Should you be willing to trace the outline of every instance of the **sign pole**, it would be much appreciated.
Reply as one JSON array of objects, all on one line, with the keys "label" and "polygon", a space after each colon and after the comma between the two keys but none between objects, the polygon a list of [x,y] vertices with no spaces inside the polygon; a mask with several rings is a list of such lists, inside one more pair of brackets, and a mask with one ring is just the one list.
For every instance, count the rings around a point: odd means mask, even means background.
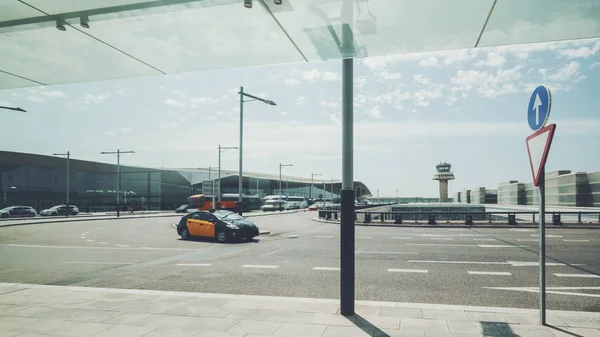
[{"label": "sign pole", "polygon": [[539,187],[539,264],[539,299],[540,321],[540,325],[546,325],[546,267],[545,260],[546,254],[545,250],[546,246],[545,229],[545,166],[542,166],[540,174]]}]

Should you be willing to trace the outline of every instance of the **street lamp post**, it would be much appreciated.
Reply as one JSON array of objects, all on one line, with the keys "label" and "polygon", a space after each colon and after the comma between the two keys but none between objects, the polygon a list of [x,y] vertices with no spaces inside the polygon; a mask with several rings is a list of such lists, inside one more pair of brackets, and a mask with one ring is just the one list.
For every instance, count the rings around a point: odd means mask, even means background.
[{"label": "street lamp post", "polygon": [[282,168],[285,167],[290,167],[294,165],[292,164],[281,164],[280,162],[279,167],[279,195],[281,199],[283,197],[282,190]]},{"label": "street lamp post", "polygon": [[17,188],[14,186],[7,186],[6,178],[4,172],[2,174],[3,197],[3,202],[4,206],[7,206],[7,188],[12,190],[16,190]]},{"label": "street lamp post", "polygon": [[16,111],[23,112],[27,112],[27,111],[21,108],[17,107],[0,106],[0,109],[3,109]]},{"label": "street lamp post", "polygon": [[101,152],[101,154],[116,154],[117,156],[117,191],[116,195],[117,207],[117,217],[120,217],[120,195],[121,181],[120,160],[120,155],[125,154],[129,154],[136,153],[133,151],[121,151],[119,148],[116,152],[112,151],[113,152]]},{"label": "street lamp post", "polygon": [[[243,121],[243,103],[250,101],[260,101],[266,104],[274,106],[277,104],[275,102],[245,93],[242,85],[239,92],[238,91],[240,102],[240,114],[239,147],[239,170],[238,193],[238,202],[239,214],[242,215],[242,211],[243,209],[242,205],[243,201],[242,197],[243,187],[242,189],[243,179]],[[244,102],[244,97],[249,97],[250,100]]]},{"label": "street lamp post", "polygon": [[312,199],[312,189],[314,182],[314,177],[316,176],[320,176],[323,174],[317,173],[311,173],[311,184],[309,188],[309,199]]},{"label": "street lamp post", "polygon": [[66,187],[66,197],[67,213],[67,217],[69,216],[70,210],[69,206],[70,200],[70,151],[65,152],[67,153],[55,153],[52,155],[58,156],[62,156],[66,157]]},{"label": "street lamp post", "polygon": [[220,209],[221,195],[221,153],[229,149],[238,149],[238,147],[227,147],[221,146],[219,143],[218,148],[218,153],[219,151],[218,160],[218,206]]}]

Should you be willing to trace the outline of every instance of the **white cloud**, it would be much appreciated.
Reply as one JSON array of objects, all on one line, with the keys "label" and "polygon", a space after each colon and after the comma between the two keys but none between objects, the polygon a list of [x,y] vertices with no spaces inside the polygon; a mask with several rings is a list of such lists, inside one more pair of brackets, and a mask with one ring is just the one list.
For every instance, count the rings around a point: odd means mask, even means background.
[{"label": "white cloud", "polygon": [[27,100],[34,102],[42,102],[46,101],[46,99],[40,96],[33,95],[29,95],[27,98]]},{"label": "white cloud", "polygon": [[451,65],[457,63],[461,63],[472,59],[476,57],[477,53],[476,49],[464,49],[462,50],[452,51],[441,53],[445,56],[443,63],[446,65]]},{"label": "white cloud", "polygon": [[596,62],[592,63],[589,67],[591,69],[593,69],[600,66],[600,62]]},{"label": "white cloud", "polygon": [[581,74],[579,70],[580,66],[579,62],[573,61],[561,68],[555,72],[548,75],[548,79],[555,81],[566,81],[570,80],[575,79]]},{"label": "white cloud", "polygon": [[115,134],[115,132],[111,131],[106,131],[105,134],[109,136],[114,136]]},{"label": "white cloud", "polygon": [[454,104],[457,100],[458,102],[458,98],[457,98],[453,96],[451,96],[451,98],[450,96],[445,104],[450,106]]},{"label": "white cloud", "polygon": [[176,90],[172,90],[172,94],[173,93],[180,96],[184,98],[187,97],[187,94],[183,92]]},{"label": "white cloud", "polygon": [[102,93],[94,95],[95,94],[85,93],[84,98],[84,103],[88,104],[93,103],[100,103],[105,100],[111,97],[111,93],[107,92],[106,93]]},{"label": "white cloud", "polygon": [[124,133],[126,133],[132,131],[132,129],[128,127],[124,127],[120,128],[120,131]]},{"label": "white cloud", "polygon": [[322,74],[321,73],[318,69],[314,68],[314,69],[306,71],[302,71],[301,74],[301,78],[309,82],[313,82],[321,78]]},{"label": "white cloud", "polygon": [[287,116],[288,114],[288,112],[280,112],[280,115],[283,116]]},{"label": "white cloud", "polygon": [[427,85],[431,83],[431,79],[427,77],[422,74],[415,74],[413,77],[413,82],[419,84]]},{"label": "white cloud", "polygon": [[523,61],[527,60],[529,56],[529,52],[518,52],[513,55],[518,59],[518,60]]},{"label": "white cloud", "polygon": [[382,114],[381,113],[380,106],[378,105],[376,105],[371,108],[366,110],[365,109],[365,114],[366,114],[374,118],[379,119],[383,118]]},{"label": "white cloud", "polygon": [[301,96],[297,98],[296,103],[297,106],[304,106],[305,98],[306,97]]},{"label": "white cloud", "polygon": [[[216,103],[222,100],[220,99],[222,98],[214,97],[193,97],[189,99],[189,100],[191,104],[205,104]],[[181,102],[181,106],[184,106],[183,102],[182,104]]]},{"label": "white cloud", "polygon": [[55,90],[53,91],[47,91],[41,92],[41,95],[52,98],[64,98],[68,96],[63,92],[61,91]]},{"label": "white cloud", "polygon": [[173,107],[182,107],[186,106],[184,104],[173,99],[170,98],[165,101],[165,104],[170,106]]},{"label": "white cloud", "polygon": [[421,90],[417,91],[412,94],[413,104],[417,105],[418,106],[426,106],[430,105],[431,100],[433,100],[438,99],[443,97],[443,95],[440,89],[438,88],[431,88],[433,89],[425,90]]},{"label": "white cloud", "polygon": [[434,56],[430,56],[426,58],[425,58],[420,61],[418,65],[422,67],[434,67],[438,65],[439,63],[438,59]]},{"label": "white cloud", "polygon": [[286,78],[284,81],[284,85],[289,86],[295,86],[299,84],[299,81],[293,78]]},{"label": "white cloud", "polygon": [[335,72],[325,71],[322,75],[322,79],[326,81],[336,81],[341,80],[341,75]]},{"label": "white cloud", "polygon": [[372,97],[372,101],[379,103],[392,103],[393,97],[393,93],[386,93],[384,94],[383,94],[375,96]]},{"label": "white cloud", "polygon": [[364,76],[360,77],[356,77],[354,81],[354,84],[356,88],[363,88],[367,81],[367,78]]},{"label": "white cloud", "polygon": [[391,80],[400,79],[401,77],[401,73],[391,73],[386,69],[385,69],[379,73],[380,78],[384,79],[385,80]]},{"label": "white cloud", "polygon": [[505,64],[506,60],[506,59],[502,54],[494,52],[489,52],[486,60],[483,60],[476,63],[476,66],[501,67]]},{"label": "white cloud", "polygon": [[336,108],[340,106],[340,103],[335,101],[333,102],[321,101],[320,104],[325,107],[330,108]]},{"label": "white cloud", "polygon": [[362,61],[363,65],[364,65],[371,70],[376,71],[381,71],[385,69],[388,64],[393,64],[397,62],[402,60],[406,60],[415,59],[415,57],[421,57],[417,54],[407,54],[403,55],[393,55],[370,57],[364,58]]},{"label": "white cloud", "polygon": [[209,116],[208,119],[211,120],[215,120],[218,118],[215,116]]},{"label": "white cloud", "polygon": [[486,71],[470,70],[467,71],[459,70],[456,76],[451,79],[452,86],[451,91],[453,95],[460,93],[467,93],[473,89],[483,96],[489,98],[493,99],[506,94],[519,91],[522,85],[519,81],[522,77],[521,70],[523,66],[517,66],[513,68],[504,70],[500,69],[494,73],[490,73]]},{"label": "white cloud", "polygon": [[600,49],[600,41],[598,41],[591,46],[584,46],[577,48],[572,48],[560,50],[557,52],[559,55],[570,59],[575,58],[588,58],[596,54]]}]

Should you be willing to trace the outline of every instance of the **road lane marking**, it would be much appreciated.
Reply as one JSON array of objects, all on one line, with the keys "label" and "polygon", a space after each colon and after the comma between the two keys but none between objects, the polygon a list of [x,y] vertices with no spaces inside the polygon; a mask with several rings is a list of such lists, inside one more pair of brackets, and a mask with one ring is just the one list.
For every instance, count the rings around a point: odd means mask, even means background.
[{"label": "road lane marking", "polygon": [[341,268],[333,267],[314,267],[313,270],[322,271],[339,271],[340,269]]},{"label": "road lane marking", "polygon": [[479,271],[468,271],[468,274],[473,275],[486,275],[505,276],[512,276],[512,274],[508,272],[497,272]]},{"label": "road lane marking", "polygon": [[589,242],[589,240],[581,239],[565,239],[562,241],[567,242]]},{"label": "road lane marking", "polygon": [[377,251],[357,251],[354,253],[361,254],[419,254],[419,252],[395,252]]},{"label": "road lane marking", "polygon": [[525,247],[529,247],[527,246],[523,246],[505,245],[493,245],[481,244],[476,245],[482,248],[514,248]]},{"label": "road lane marking", "polygon": [[106,245],[109,243],[103,242],[96,242],[99,244]]},{"label": "road lane marking", "polygon": [[94,242],[94,240],[88,239],[85,240],[89,242]]},{"label": "road lane marking", "polygon": [[443,234],[416,234],[417,236],[430,237],[444,237],[447,235]]},{"label": "road lane marking", "polygon": [[453,238],[437,237],[432,237],[429,239],[434,240],[454,240]]},{"label": "road lane marking", "polygon": [[[544,237],[549,238],[561,238],[564,236],[560,235],[547,235]],[[534,237],[538,237],[541,235],[537,234],[533,234],[530,236]]]},{"label": "road lane marking", "polygon": [[391,237],[391,239],[406,240],[410,240],[413,238],[409,237]]},{"label": "road lane marking", "polygon": [[507,265],[510,263],[508,262],[496,262],[474,261],[445,261],[423,260],[408,260],[408,262],[413,263],[431,263],[452,264],[477,264],[492,265],[490,264],[499,265]]},{"label": "road lane marking", "polygon": [[356,236],[356,239],[370,239],[373,237],[367,236]]},{"label": "road lane marking", "polygon": [[275,254],[276,253],[284,250],[284,248],[280,249],[273,251],[269,253],[264,254],[258,257],[263,257]]},{"label": "road lane marking", "polygon": [[539,242],[539,239],[517,239],[517,241],[522,242]]},{"label": "road lane marking", "polygon": [[80,237],[81,239],[85,239],[85,235],[81,235]]},{"label": "road lane marking", "polygon": [[213,265],[209,263],[178,263],[180,264],[176,264],[176,266],[190,266],[203,267],[207,267]]},{"label": "road lane marking", "polygon": [[79,249],[102,250],[155,250],[178,251],[199,251],[203,249],[187,248],[165,248],[143,247],[120,248],[114,247],[110,247],[88,246],[62,246],[40,245],[14,244],[0,244],[0,246],[8,247],[27,248],[40,248],[63,249]]},{"label": "road lane marking", "polygon": [[131,247],[129,245],[117,244],[115,245],[118,247]]},{"label": "road lane marking", "polygon": [[433,246],[452,247],[476,247],[479,245],[471,244],[449,244],[433,243],[415,244],[408,243],[405,245],[410,246]]},{"label": "road lane marking", "polygon": [[298,238],[298,235],[282,235],[282,237],[291,238]]},{"label": "road lane marking", "polygon": [[88,264],[107,265],[132,265],[133,263],[114,262],[89,262],[81,261],[83,262],[71,261],[62,262],[65,264]]},{"label": "road lane marking", "polygon": [[[582,293],[571,292],[557,291],[558,290],[600,290],[600,287],[546,287],[546,293],[551,294],[557,294],[571,296],[591,297],[596,298],[600,297],[600,294],[596,294]],[[539,291],[537,287],[483,287],[483,289],[502,290],[520,291],[525,292],[538,293]]]},{"label": "road lane marking", "polygon": [[410,273],[428,273],[428,270],[416,269],[388,269],[388,272],[393,272]]},{"label": "road lane marking", "polygon": [[315,236],[315,238],[332,238],[335,236],[327,236],[324,235],[320,236]]},{"label": "road lane marking", "polygon": [[560,277],[564,277],[581,278],[600,278],[600,275],[590,274],[566,274],[554,273],[555,276]]},{"label": "road lane marking", "polygon": [[492,239],[483,238],[479,239],[472,239],[475,241],[496,241],[496,239]]},{"label": "road lane marking", "polygon": [[458,236],[465,237],[473,237],[484,236],[486,235],[480,234],[458,234]]},{"label": "road lane marking", "polygon": [[[506,261],[510,264],[516,267],[521,267],[526,266],[537,267],[540,263],[536,261]],[[548,266],[566,266],[568,265],[564,263],[560,263],[546,262],[545,265]],[[571,266],[583,266],[586,264],[568,264]]]},{"label": "road lane marking", "polygon": [[534,232],[537,230],[533,229],[516,229],[512,228],[514,229],[510,229],[510,231],[523,232]]},{"label": "road lane marking", "polygon": [[257,268],[270,269],[274,269],[279,267],[280,266],[272,265],[243,265],[242,268]]}]

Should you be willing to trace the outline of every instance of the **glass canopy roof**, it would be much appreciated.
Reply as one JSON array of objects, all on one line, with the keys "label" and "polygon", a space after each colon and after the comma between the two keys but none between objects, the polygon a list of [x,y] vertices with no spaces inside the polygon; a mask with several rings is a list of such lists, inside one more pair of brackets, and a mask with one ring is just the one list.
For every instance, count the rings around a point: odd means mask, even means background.
[{"label": "glass canopy roof", "polygon": [[[252,0],[253,8],[245,8],[243,0],[21,0],[0,0],[0,89],[195,71],[201,70],[343,58],[375,56],[595,37],[600,36],[600,1],[594,0],[336,0],[282,0],[282,5],[275,5],[273,0]],[[352,47],[346,48],[341,46],[342,30],[352,35]]]}]

